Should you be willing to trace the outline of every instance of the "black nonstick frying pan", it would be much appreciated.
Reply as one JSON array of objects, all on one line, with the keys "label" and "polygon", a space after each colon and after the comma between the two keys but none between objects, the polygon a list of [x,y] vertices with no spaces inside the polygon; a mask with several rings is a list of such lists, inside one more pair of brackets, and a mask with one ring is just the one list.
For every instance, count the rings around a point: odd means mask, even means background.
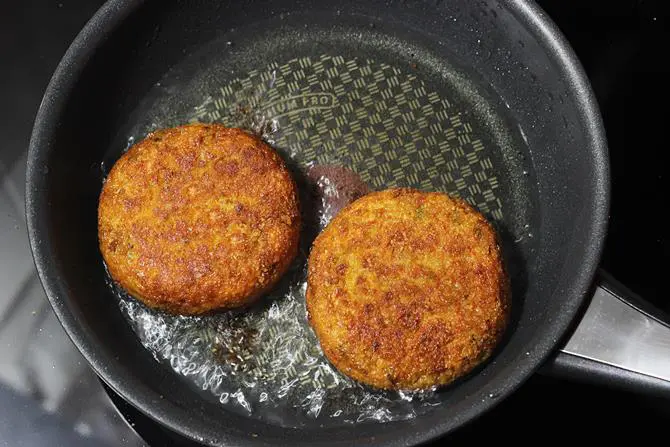
[{"label": "black nonstick frying pan", "polygon": [[[85,27],[62,60],[44,96],[31,139],[27,175],[27,216],[34,258],[47,295],[64,328],[102,380],[136,408],[180,434],[208,445],[411,445],[446,434],[485,412],[514,390],[543,364],[570,375],[629,384],[637,389],[665,392],[670,388],[670,332],[665,324],[628,298],[597,269],[606,230],[609,199],[608,159],[603,127],[591,90],[579,63],[558,30],[538,7],[529,1],[412,0],[398,1],[166,1],[110,0]],[[390,422],[325,424],[319,419],[295,429],[233,412],[194,388],[144,348],[125,319],[107,279],[97,244],[96,209],[105,173],[132,141],[153,129],[190,121],[223,121],[256,128],[285,156],[299,177],[310,164],[338,164],[355,172],[374,189],[402,186],[444,191],[463,197],[487,215],[500,231],[513,284],[513,320],[506,338],[492,360],[465,379],[436,393],[439,404],[414,418]]]}]

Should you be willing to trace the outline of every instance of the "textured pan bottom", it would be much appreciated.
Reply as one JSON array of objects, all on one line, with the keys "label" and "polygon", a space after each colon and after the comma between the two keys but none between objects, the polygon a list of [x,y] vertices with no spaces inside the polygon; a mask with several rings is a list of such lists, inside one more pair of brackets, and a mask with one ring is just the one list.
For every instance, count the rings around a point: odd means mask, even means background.
[{"label": "textured pan bottom", "polygon": [[[503,103],[472,75],[445,62],[445,58],[419,43],[393,38],[373,28],[316,30],[267,24],[249,35],[239,29],[192,54],[162,78],[130,118],[102,166],[107,170],[123,149],[153,129],[195,121],[212,122],[247,128],[261,135],[283,155],[299,183],[305,225],[301,254],[282,282],[263,302],[249,311],[202,317],[176,317],[149,310],[117,289],[120,308],[141,341],[157,360],[168,364],[208,398],[217,398],[226,408],[277,425],[295,427],[315,423],[330,426],[366,421],[389,421],[413,418],[438,404],[437,390],[415,393],[380,392],[363,387],[337,372],[325,359],[306,319],[304,302],[306,261],[312,239],[332,216],[325,197],[314,197],[307,170],[318,165],[339,165],[355,173],[373,190],[396,186],[442,191],[463,197],[490,218],[500,232],[513,281],[517,264],[533,253],[535,240],[529,231],[536,217],[531,192],[532,170],[526,162],[528,148]],[[333,180],[323,175],[317,181],[326,186]]]}]

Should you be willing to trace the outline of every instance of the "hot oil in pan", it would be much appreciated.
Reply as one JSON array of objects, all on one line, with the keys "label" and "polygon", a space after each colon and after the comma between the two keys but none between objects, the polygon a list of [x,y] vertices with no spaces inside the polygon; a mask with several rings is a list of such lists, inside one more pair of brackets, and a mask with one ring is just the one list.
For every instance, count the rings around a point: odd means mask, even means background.
[{"label": "hot oil in pan", "polygon": [[177,317],[150,310],[118,291],[120,308],[146,348],[157,358],[229,408],[281,426],[300,426],[316,417],[324,427],[364,421],[388,421],[412,418],[438,404],[435,392],[399,393],[372,391],[341,375],[325,360],[305,315],[306,261],[312,239],[342,205],[371,189],[401,186],[448,192],[468,200],[494,222],[501,235],[517,296],[524,291],[515,286],[523,282],[523,259],[533,254],[535,241],[529,231],[536,215],[531,193],[532,171],[524,156],[529,149],[496,97],[426,49],[387,37],[380,29],[351,30],[341,29],[317,30],[294,26],[287,30],[268,24],[264,35],[235,32],[199,50],[167,74],[144,99],[120,134],[116,149],[103,164],[109,167],[127,141],[132,142],[154,129],[193,121],[218,122],[249,129],[259,134],[283,155],[299,183],[305,224],[301,254],[278,287],[254,309],[203,317]]}]

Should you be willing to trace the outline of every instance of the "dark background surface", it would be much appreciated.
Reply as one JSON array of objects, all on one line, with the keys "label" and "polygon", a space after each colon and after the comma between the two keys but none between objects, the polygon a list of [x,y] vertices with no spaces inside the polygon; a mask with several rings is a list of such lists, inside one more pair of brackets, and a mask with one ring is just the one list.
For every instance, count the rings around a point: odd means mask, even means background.
[{"label": "dark background surface", "polygon": [[[35,275],[26,236],[23,206],[25,156],[32,124],[44,90],[59,59],[80,28],[103,2],[99,0],[28,1],[3,3],[0,7],[0,226],[0,445],[20,446],[143,445],[142,441],[118,415],[104,390],[55,320]],[[666,220],[651,215],[668,204],[665,165],[667,105],[670,99],[666,58],[670,41],[670,7],[666,1],[584,1],[547,0],[539,2],[565,33],[582,62],[592,82],[605,122],[611,154],[613,194],[609,235],[602,264],[618,280],[666,312],[670,312],[670,300],[662,283],[670,262],[670,248]],[[635,436],[635,440],[667,436],[670,419],[670,400],[536,375],[512,397],[447,440],[451,442],[558,440],[575,442],[580,434],[602,441],[620,441],[622,436]],[[169,443],[163,431],[136,416],[131,422],[155,446]]]}]

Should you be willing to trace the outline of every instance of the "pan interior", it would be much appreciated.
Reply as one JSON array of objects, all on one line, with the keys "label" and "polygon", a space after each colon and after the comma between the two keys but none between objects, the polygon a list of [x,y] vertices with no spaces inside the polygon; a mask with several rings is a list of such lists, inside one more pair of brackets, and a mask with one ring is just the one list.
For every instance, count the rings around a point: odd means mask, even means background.
[{"label": "pan interior", "polygon": [[153,86],[121,128],[101,163],[101,180],[125,149],[152,130],[196,121],[215,122],[247,128],[258,133],[283,155],[301,187],[303,210],[307,224],[300,257],[279,287],[252,311],[203,317],[174,317],[147,309],[115,289],[121,310],[143,344],[161,362],[169,365],[207,399],[217,399],[224,408],[279,426],[296,427],[312,424],[316,418],[320,426],[339,426],[362,421],[386,421],[410,419],[443,404],[440,390],[423,393],[393,393],[372,391],[347,379],[327,363],[307,322],[304,308],[305,266],[311,240],[326,221],[314,215],[318,207],[308,193],[307,171],[314,165],[340,165],[358,174],[374,190],[400,186],[448,193],[464,198],[487,216],[499,230],[514,291],[514,308],[522,304],[524,289],[523,266],[536,250],[533,230],[537,225],[535,179],[524,134],[504,103],[478,74],[469,70],[456,59],[444,58],[445,50],[417,36],[387,32],[381,22],[349,27],[305,27],[299,16],[286,15],[222,35],[186,57]]}]

